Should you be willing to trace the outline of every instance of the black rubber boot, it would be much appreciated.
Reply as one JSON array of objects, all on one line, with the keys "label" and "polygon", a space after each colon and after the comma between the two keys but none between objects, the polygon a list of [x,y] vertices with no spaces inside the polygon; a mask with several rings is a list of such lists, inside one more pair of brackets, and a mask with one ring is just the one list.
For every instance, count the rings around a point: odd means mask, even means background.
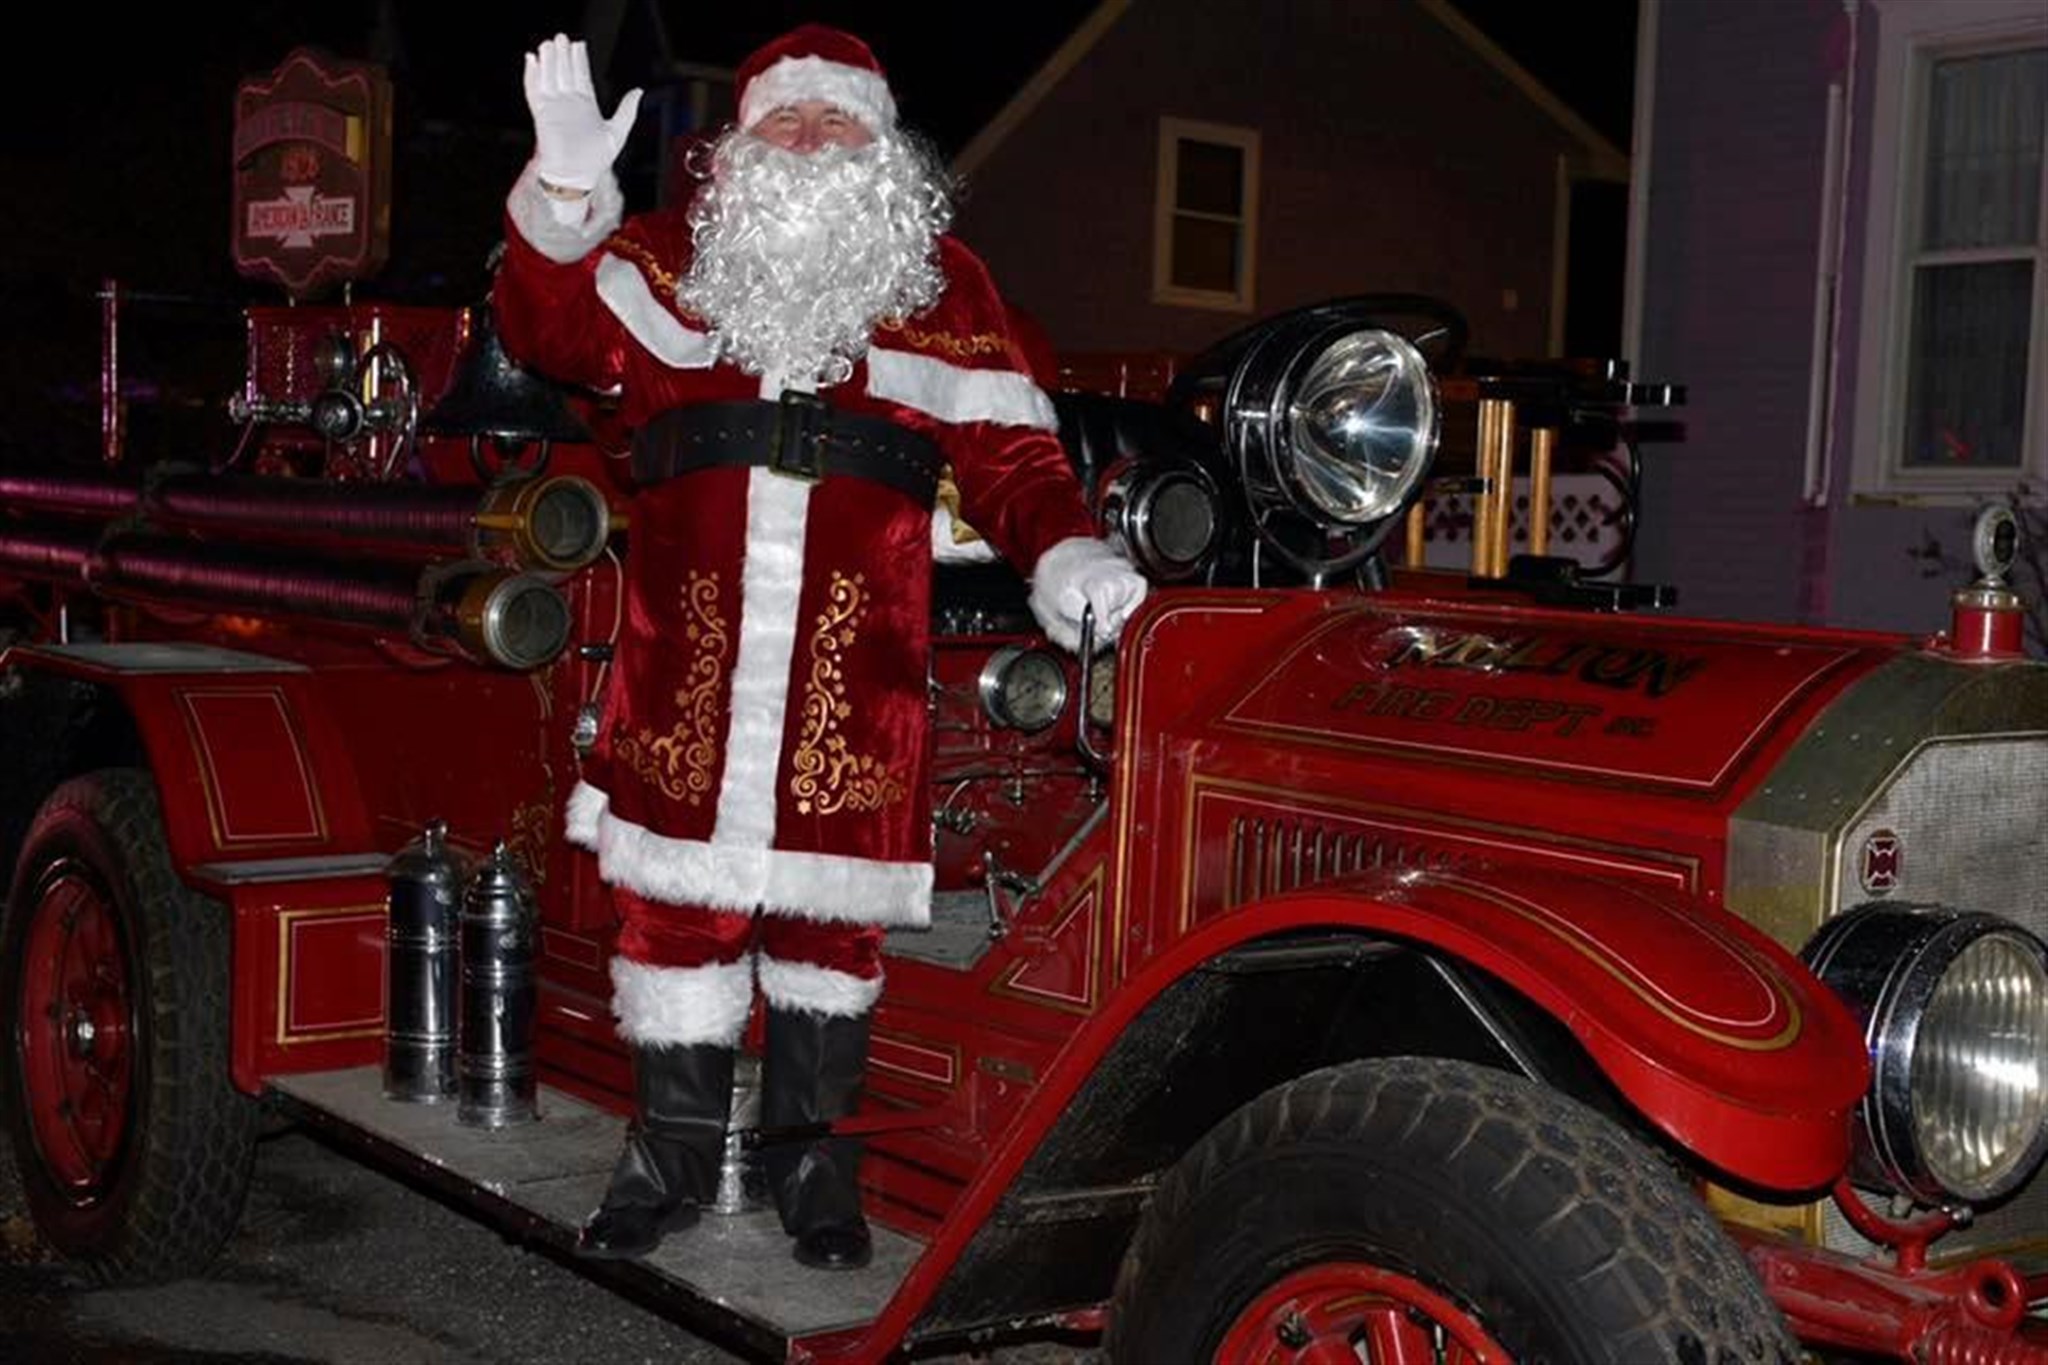
[{"label": "black rubber boot", "polygon": [[634,1048],[634,1065],[639,1111],[601,1204],[581,1229],[576,1247],[578,1256],[628,1260],[651,1252],[666,1234],[695,1224],[701,1207],[716,1196],[730,1105],[734,1065],[733,1048],[707,1045]]},{"label": "black rubber boot", "polygon": [[[869,1016],[843,1017],[770,1008],[766,1016],[762,1087],[762,1126],[770,1129],[820,1124],[851,1115],[861,1092],[868,1046]],[[862,1144],[856,1138],[822,1137],[813,1140],[772,1144],[762,1149],[764,1165],[785,1230],[796,1239],[794,1257],[802,1264],[821,1269],[856,1269],[869,1263],[872,1253],[871,1235],[862,1212],[857,1176]]]}]

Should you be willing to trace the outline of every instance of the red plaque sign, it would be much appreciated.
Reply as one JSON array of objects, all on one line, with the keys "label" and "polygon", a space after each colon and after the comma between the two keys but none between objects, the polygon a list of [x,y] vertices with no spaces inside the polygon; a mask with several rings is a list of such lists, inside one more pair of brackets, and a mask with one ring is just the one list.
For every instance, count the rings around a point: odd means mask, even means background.
[{"label": "red plaque sign", "polygon": [[295,297],[306,297],[334,280],[366,278],[380,268],[388,254],[392,88],[381,66],[339,61],[310,49],[298,49],[272,73],[243,81],[237,90],[234,132],[234,257],[244,275],[277,280]]}]

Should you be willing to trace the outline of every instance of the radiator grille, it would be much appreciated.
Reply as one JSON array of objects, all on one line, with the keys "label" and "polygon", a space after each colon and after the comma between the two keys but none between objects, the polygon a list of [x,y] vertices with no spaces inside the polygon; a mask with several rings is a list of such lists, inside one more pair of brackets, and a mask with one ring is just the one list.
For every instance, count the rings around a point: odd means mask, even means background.
[{"label": "radiator grille", "polygon": [[1308,820],[1236,817],[1229,828],[1226,908],[1278,893],[1313,885],[1368,868],[1386,867],[1446,870],[1461,865],[1461,855],[1414,841],[1392,839],[1378,834],[1336,830]]},{"label": "radiator grille", "polygon": [[[2037,738],[1979,739],[1925,745],[1849,824],[1841,844],[1833,908],[1835,912],[1875,899],[1927,902],[2001,915],[2048,939],[2048,771],[2048,745]],[[2029,1246],[2037,1260],[2048,1257],[2048,1167],[2044,1167],[2006,1203],[1981,1215],[1972,1226],[1939,1242],[1934,1250],[1944,1259]],[[1897,837],[1896,887],[1880,898],[1864,888],[1866,844],[1885,832]],[[1826,1205],[1822,1237],[1831,1248],[1865,1255],[1874,1250],[1830,1204]]]}]

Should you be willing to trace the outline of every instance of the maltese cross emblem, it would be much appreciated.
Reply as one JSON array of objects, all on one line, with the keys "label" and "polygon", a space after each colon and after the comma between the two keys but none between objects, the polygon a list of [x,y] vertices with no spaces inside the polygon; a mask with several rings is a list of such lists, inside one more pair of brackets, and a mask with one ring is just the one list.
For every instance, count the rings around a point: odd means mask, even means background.
[{"label": "maltese cross emblem", "polygon": [[1886,895],[1897,889],[1902,875],[1903,851],[1898,835],[1889,830],[1879,830],[1871,834],[1864,843],[1861,864],[1860,882],[1863,890],[1870,895]]}]

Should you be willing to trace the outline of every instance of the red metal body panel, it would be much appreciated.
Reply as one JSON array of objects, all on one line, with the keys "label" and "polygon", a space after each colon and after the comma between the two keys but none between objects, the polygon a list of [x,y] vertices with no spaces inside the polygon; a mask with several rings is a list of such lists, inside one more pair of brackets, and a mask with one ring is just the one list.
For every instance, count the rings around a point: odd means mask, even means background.
[{"label": "red metal body panel", "polygon": [[[1179,977],[1239,943],[1286,930],[1343,924],[1430,941],[1451,941],[1514,982],[1525,970],[1512,957],[1527,953],[1531,968],[1566,972],[1542,1001],[1632,1068],[1637,1098],[1656,1105],[1666,1120],[1716,1141],[1759,1177],[1798,1187],[1826,1181],[1846,1158],[1844,1110],[1862,1090],[1861,1036],[1838,1002],[1826,997],[1767,940],[1723,916],[1706,928],[1674,906],[1614,889],[1590,908],[1574,902],[1544,926],[1542,910],[1525,911],[1520,925],[1495,924],[1478,895],[1454,918],[1454,900],[1471,894],[1443,881],[1414,881],[1441,891],[1399,901],[1401,874],[1389,872],[1375,888],[1387,898],[1367,898],[1365,886],[1293,894],[1195,927],[1142,965],[1075,1030],[1015,1109],[1014,1119],[987,1152],[896,1297],[868,1332],[807,1340],[792,1358],[835,1363],[880,1360],[918,1317],[970,1239],[1090,1075],[1136,1017]],[[1659,1069],[1711,1055],[1725,1090],[1686,1092]],[[1631,979],[1603,954],[1649,946],[1663,950],[1663,975]],[[1536,884],[1559,896],[1596,883],[1531,876]],[[1709,968],[1705,985],[1685,980],[1687,964]],[[1748,1122],[1770,1131],[1768,1143],[1742,1136]],[[1754,1065],[1764,1049],[1773,1057],[1771,1069]],[[959,1036],[958,1021],[934,1032]],[[1782,1160],[1762,1149],[1782,1142]]]},{"label": "red metal body panel", "polygon": [[1899,637],[1791,631],[1474,605],[1393,593],[1366,599],[1307,593],[1160,593],[1127,630],[1117,730],[1135,746],[1117,771],[1116,974],[1188,927],[1259,893],[1286,890],[1301,879],[1233,847],[1234,830],[1361,841],[1384,861],[1450,866],[1526,863],[1685,888],[1712,902],[1720,897],[1728,814],[1809,721],[1846,686],[1910,645]]},{"label": "red metal body panel", "polygon": [[1286,895],[1250,912],[1255,919],[1282,913],[1292,922],[1355,924],[1438,946],[1497,975],[1564,1021],[1633,1104],[1683,1145],[1746,1181],[1783,1190],[1811,1190],[1830,1182],[1849,1156],[1847,1116],[1869,1083],[1861,1027],[1844,1005],[1771,940],[1738,919],[1674,891],[1545,870],[1504,868],[1470,875],[1384,869],[1324,888]]},{"label": "red metal body panel", "polygon": [[1858,650],[1842,641],[1784,642],[1767,651],[1723,626],[1684,632],[1645,630],[1642,622],[1583,616],[1561,619],[1427,604],[1419,611],[1376,598],[1341,606],[1319,595],[1317,618],[1292,624],[1290,644],[1215,719],[1216,730],[1257,740],[1470,767],[1485,772],[1618,786],[1631,791],[1710,797],[1722,791],[1774,731],[1776,719],[1856,659]]},{"label": "red metal body panel", "polygon": [[385,883],[380,871],[317,879],[229,884],[198,882],[231,908],[236,970],[232,1048],[235,1084],[250,1093],[260,1092],[266,1076],[370,1064],[380,1060],[383,1046],[387,908]]},{"label": "red metal body panel", "polygon": [[124,700],[144,741],[158,787],[173,860],[182,869],[230,859],[305,857],[360,852],[370,847],[369,820],[355,783],[349,736],[338,727],[322,702],[322,684],[315,673],[286,664],[224,672],[181,668],[174,657],[161,666],[126,662],[116,655],[86,651],[31,648],[10,653],[10,662],[19,667],[89,680],[109,688]]}]

